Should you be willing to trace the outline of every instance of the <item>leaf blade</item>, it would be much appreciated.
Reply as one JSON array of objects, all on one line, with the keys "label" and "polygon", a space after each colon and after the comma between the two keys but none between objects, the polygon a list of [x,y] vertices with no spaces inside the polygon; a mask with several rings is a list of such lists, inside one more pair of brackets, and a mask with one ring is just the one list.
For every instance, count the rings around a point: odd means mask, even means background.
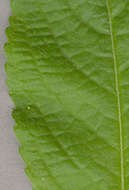
[{"label": "leaf blade", "polygon": [[[65,1],[52,0],[47,2],[39,0],[35,2],[31,0],[27,2],[23,0],[16,1],[12,0],[12,6],[13,16],[11,26],[8,33],[9,42],[6,49],[7,55],[9,60],[7,65],[8,83],[16,108],[14,116],[17,125],[15,129],[17,137],[22,145],[21,150],[22,156],[29,168],[28,176],[36,189],[51,189],[51,185],[56,190],[59,188],[70,190],[74,188],[76,190],[89,189],[105,189],[122,190],[128,187],[126,175],[125,183],[122,171],[127,163],[121,163],[122,153],[120,147],[120,137],[122,124],[118,118],[119,113],[117,107],[118,95],[116,92],[116,88],[114,72],[114,61],[112,53],[111,24],[109,20],[107,5],[110,1],[81,1],[72,0],[71,2]],[[113,10],[112,23],[115,30],[118,28],[114,15],[119,9],[119,5],[115,6],[117,1],[114,0],[111,5]],[[119,1],[124,7],[124,2]],[[118,52],[115,52],[119,60]],[[124,102],[122,95],[121,99]],[[125,144],[125,137],[123,144]]]}]

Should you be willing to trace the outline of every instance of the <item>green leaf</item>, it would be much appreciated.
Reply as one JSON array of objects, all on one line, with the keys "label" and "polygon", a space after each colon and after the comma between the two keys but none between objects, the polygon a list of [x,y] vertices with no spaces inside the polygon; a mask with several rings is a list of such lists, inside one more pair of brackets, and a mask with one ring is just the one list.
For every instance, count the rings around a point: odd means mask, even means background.
[{"label": "green leaf", "polygon": [[13,116],[16,122],[15,131],[17,137],[20,143],[20,153],[26,164],[26,172],[35,190],[129,190],[129,14],[129,0],[11,0],[12,16],[10,19],[10,26],[7,30],[8,42],[5,47],[8,62],[6,65],[6,69],[8,77],[7,83],[10,90],[10,94],[15,104],[15,109],[13,112]]}]

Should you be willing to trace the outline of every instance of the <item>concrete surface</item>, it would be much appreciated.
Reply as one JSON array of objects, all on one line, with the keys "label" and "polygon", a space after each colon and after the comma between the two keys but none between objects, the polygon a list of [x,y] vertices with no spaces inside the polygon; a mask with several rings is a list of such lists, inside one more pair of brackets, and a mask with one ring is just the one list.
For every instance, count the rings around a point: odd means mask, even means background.
[{"label": "concrete surface", "polygon": [[24,164],[18,152],[18,143],[14,135],[13,130],[14,122],[11,117],[11,111],[13,107],[13,104],[8,95],[8,90],[5,84],[6,77],[4,69],[4,65],[6,61],[4,53],[3,48],[4,43],[6,42],[5,29],[8,25],[8,18],[11,13],[9,6],[9,0],[0,0],[0,190],[32,190],[31,184],[30,183],[25,175],[24,170],[25,165]]}]

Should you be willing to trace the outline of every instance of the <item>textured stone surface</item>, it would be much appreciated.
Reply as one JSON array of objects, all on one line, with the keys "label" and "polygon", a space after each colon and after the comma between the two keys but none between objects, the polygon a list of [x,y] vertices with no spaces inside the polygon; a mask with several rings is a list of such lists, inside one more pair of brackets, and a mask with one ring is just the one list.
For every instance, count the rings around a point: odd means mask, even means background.
[{"label": "textured stone surface", "polygon": [[9,0],[0,0],[0,190],[32,190],[31,186],[24,173],[24,164],[19,155],[18,150],[18,144],[14,135],[13,130],[14,121],[11,118],[11,110],[13,106],[13,104],[10,99],[8,95],[8,89],[6,88],[5,81],[5,75],[4,68],[5,58],[3,50],[3,46],[6,41],[5,33],[5,29],[8,25],[8,18],[10,14],[9,4]]}]

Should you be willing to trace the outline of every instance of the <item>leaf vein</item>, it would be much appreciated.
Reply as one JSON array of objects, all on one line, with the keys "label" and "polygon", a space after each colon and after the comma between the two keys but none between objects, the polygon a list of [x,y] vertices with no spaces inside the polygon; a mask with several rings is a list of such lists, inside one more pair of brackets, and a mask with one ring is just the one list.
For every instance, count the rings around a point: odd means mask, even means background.
[{"label": "leaf vein", "polygon": [[115,87],[117,99],[117,104],[118,120],[119,124],[120,146],[120,161],[121,167],[120,165],[121,179],[121,190],[124,190],[125,188],[125,181],[124,177],[125,179],[124,172],[124,149],[123,136],[123,132],[122,117],[121,104],[120,95],[119,78],[118,62],[117,58],[116,47],[116,43],[115,34],[113,30],[112,15],[112,13],[111,0],[107,0],[107,5],[109,20],[110,31],[112,44],[112,51],[114,63],[114,67],[115,81]]}]

